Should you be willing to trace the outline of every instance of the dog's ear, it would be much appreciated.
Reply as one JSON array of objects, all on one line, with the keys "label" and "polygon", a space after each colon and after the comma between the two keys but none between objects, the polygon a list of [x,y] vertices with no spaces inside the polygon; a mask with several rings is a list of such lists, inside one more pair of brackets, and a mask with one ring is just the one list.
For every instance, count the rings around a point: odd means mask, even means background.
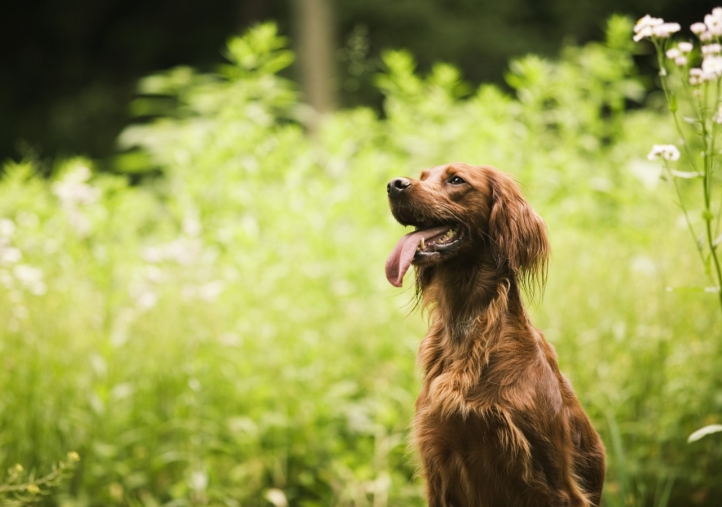
[{"label": "dog's ear", "polygon": [[542,290],[545,284],[550,247],[545,223],[524,198],[517,183],[510,176],[494,170],[489,176],[491,191],[491,209],[489,219],[489,233],[492,248],[499,270],[510,269],[528,292],[533,293],[536,288]]}]

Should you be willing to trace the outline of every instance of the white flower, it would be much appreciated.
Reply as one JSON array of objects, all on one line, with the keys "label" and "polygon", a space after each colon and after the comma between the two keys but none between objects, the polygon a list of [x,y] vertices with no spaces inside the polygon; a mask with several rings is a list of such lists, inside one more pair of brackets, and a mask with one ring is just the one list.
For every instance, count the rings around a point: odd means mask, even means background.
[{"label": "white flower", "polygon": [[183,220],[182,227],[183,233],[189,236],[198,236],[202,231],[202,225],[197,219],[193,218],[186,218]]},{"label": "white flower", "polygon": [[660,18],[653,18],[646,14],[643,18],[639,19],[637,23],[634,28],[634,34],[633,40],[636,42],[644,38],[651,37],[653,34],[653,28],[663,25],[664,21]]},{"label": "white flower", "polygon": [[194,263],[200,255],[202,251],[202,241],[195,239],[190,239],[180,238],[166,245],[166,258],[172,259],[182,265],[188,265]]},{"label": "white flower", "polygon": [[146,290],[139,295],[136,300],[136,306],[142,311],[148,310],[156,305],[158,301],[158,296],[153,292],[149,290]]},{"label": "white flower", "polygon": [[722,76],[722,57],[709,55],[705,57],[702,63],[702,69],[703,73],[716,77]]},{"label": "white flower", "polygon": [[142,252],[142,256],[145,261],[150,263],[154,263],[161,262],[165,259],[165,250],[161,247],[156,247],[148,246],[143,248]]},{"label": "white flower", "polygon": [[704,22],[708,29],[711,34],[716,35],[722,35],[722,11],[719,11],[717,7],[716,9],[714,9],[712,14],[706,15]]},{"label": "white flower", "polygon": [[157,263],[171,260],[183,265],[192,264],[198,259],[203,249],[203,245],[200,239],[181,237],[171,242],[160,246],[154,246],[143,247],[142,256],[145,261],[151,263]]},{"label": "white flower", "polygon": [[96,202],[100,196],[100,190],[82,182],[70,181],[63,180],[53,184],[52,189],[53,193],[60,199],[62,204],[67,207],[71,207],[77,204],[90,204]]},{"label": "white flower", "polygon": [[194,471],[191,475],[189,481],[190,487],[195,491],[203,491],[207,489],[208,483],[208,475],[203,471]]},{"label": "white flower", "polygon": [[680,49],[676,48],[671,48],[666,52],[666,56],[671,59],[674,59],[681,55]]},{"label": "white flower", "polygon": [[15,224],[11,219],[7,218],[2,218],[0,221],[0,236],[8,237],[12,235],[15,230]]},{"label": "white flower", "polygon": [[633,41],[637,42],[644,38],[647,38],[652,36],[652,28],[650,27],[645,27],[642,29],[633,36]]},{"label": "white flower", "polygon": [[681,67],[687,64],[687,59],[685,56],[681,55],[674,59],[675,64]]},{"label": "white flower", "polygon": [[215,280],[201,286],[197,290],[197,294],[200,299],[207,302],[211,302],[215,301],[218,297],[224,290],[224,283],[219,280]]},{"label": "white flower", "polygon": [[715,44],[711,44],[703,46],[702,47],[702,51],[703,55],[707,55],[720,53],[722,50],[722,45],[721,45],[717,43],[713,43]]},{"label": "white flower", "polygon": [[22,259],[22,254],[20,250],[16,248],[10,247],[6,247],[4,248],[0,248],[0,264],[14,264],[18,262]]},{"label": "white flower", "polygon": [[43,280],[43,272],[39,268],[35,268],[31,266],[22,264],[15,265],[13,272],[15,278],[28,288],[34,295],[42,295],[46,293],[47,288]]},{"label": "white flower", "polygon": [[700,35],[699,36],[700,41],[708,41],[712,40],[712,33],[708,31],[706,31]]},{"label": "white flower", "polygon": [[146,265],[146,279],[153,283],[161,283],[165,281],[166,277],[162,270],[158,267],[154,265]]},{"label": "white flower", "polygon": [[652,28],[652,34],[657,37],[664,38],[669,37],[673,33],[678,32],[681,28],[678,23],[663,23],[662,25],[656,26]]},{"label": "white flower", "polygon": [[33,283],[37,281],[42,280],[43,276],[42,272],[39,268],[35,268],[31,266],[22,264],[15,267],[14,272],[15,277],[20,281],[27,284]]},{"label": "white flower", "polygon": [[648,160],[654,160],[660,158],[667,160],[677,161],[680,157],[680,153],[675,145],[654,145],[648,156],[647,155]]},{"label": "white flower", "polygon": [[691,25],[690,29],[694,34],[699,35],[706,31],[707,29],[706,25],[702,22],[698,22]]},{"label": "white flower", "polygon": [[706,81],[710,81],[715,79],[715,75],[700,68],[693,68],[689,70],[690,76],[690,83],[694,86],[699,85]]},{"label": "white flower", "polygon": [[687,53],[691,51],[692,51],[694,45],[688,42],[680,42],[678,45],[679,50],[683,53]]},{"label": "white flower", "polygon": [[654,18],[649,15],[645,15],[644,17],[638,20],[634,28],[635,33],[641,29],[645,27],[653,27],[661,25],[665,22],[660,18]]}]

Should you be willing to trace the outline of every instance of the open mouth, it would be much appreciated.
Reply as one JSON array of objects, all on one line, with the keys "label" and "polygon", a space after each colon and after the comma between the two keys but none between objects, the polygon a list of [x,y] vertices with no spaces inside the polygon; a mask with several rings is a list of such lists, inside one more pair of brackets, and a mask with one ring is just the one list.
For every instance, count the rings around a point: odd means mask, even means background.
[{"label": "open mouth", "polygon": [[[419,229],[411,234],[411,238],[419,237],[414,257],[414,260],[428,256],[438,252],[442,252],[450,250],[461,241],[461,235],[459,231],[452,226],[441,226],[441,227],[426,229]],[[437,233],[440,228],[442,231]]]},{"label": "open mouth", "polygon": [[401,287],[404,275],[412,263],[432,258],[453,250],[459,246],[463,239],[463,234],[458,227],[451,225],[445,225],[429,228],[420,228],[402,237],[397,243],[386,262],[386,277],[393,286]]}]

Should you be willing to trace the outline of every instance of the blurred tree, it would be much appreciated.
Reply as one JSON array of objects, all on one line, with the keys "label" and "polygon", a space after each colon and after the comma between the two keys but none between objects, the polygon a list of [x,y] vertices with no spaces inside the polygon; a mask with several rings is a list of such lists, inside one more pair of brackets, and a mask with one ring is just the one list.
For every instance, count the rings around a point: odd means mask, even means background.
[{"label": "blurred tree", "polygon": [[[126,108],[138,77],[183,63],[208,71],[220,62],[220,49],[227,37],[260,20],[277,19],[282,33],[293,35],[302,56],[290,72],[300,76],[306,51],[315,56],[315,66],[328,75],[317,79],[322,83],[336,82],[340,105],[379,104],[382,97],[372,85],[374,75],[381,67],[378,56],[383,48],[408,48],[416,56],[422,71],[429,69],[434,61],[447,61],[461,68],[463,77],[475,83],[483,81],[501,82],[509,58],[527,53],[554,55],[565,39],[581,43],[602,37],[603,21],[614,11],[637,18],[647,13],[679,21],[685,29],[717,5],[720,0],[612,0],[508,0],[504,2],[465,0],[364,0],[297,0],[299,11],[287,0],[136,0],[45,0],[38,2],[5,2],[0,20],[0,118],[0,160],[9,157],[82,153],[99,159],[113,152],[116,135],[129,120]],[[333,7],[334,21],[325,23],[330,29],[293,29],[305,6]],[[304,49],[304,32],[337,47],[338,51]],[[306,87],[308,100],[320,110],[333,106],[332,88],[320,94],[330,99],[322,106]],[[338,80],[329,80],[334,64],[338,64]]]},{"label": "blurred tree", "polygon": [[328,0],[296,0],[298,33],[298,49],[300,68],[301,82],[307,101],[320,116],[329,112],[334,108],[336,91],[333,82],[333,69],[335,62],[332,18],[330,5]]}]

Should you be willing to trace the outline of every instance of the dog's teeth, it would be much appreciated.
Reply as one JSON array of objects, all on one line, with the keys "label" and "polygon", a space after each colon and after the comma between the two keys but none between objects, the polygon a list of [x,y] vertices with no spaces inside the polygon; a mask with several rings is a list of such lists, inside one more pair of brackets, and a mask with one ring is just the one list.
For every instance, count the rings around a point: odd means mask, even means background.
[{"label": "dog's teeth", "polygon": [[421,238],[420,249],[424,249],[425,247],[425,243],[424,238]]}]

